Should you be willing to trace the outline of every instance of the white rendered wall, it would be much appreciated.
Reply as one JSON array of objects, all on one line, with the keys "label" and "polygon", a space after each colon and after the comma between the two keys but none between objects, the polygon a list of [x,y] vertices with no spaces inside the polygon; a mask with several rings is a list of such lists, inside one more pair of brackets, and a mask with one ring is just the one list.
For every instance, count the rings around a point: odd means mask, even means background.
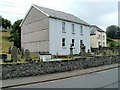
[{"label": "white rendered wall", "polygon": [[[79,54],[80,52],[80,40],[83,40],[83,44],[84,43],[86,47],[86,51],[88,51],[88,48],[90,51],[90,28],[87,26],[83,26],[83,35],[80,34],[80,24],[73,23],[71,22],[66,22],[65,20],[65,27],[66,25],[65,29],[66,33],[63,33],[62,30],[62,20],[54,19],[50,18],[49,21],[49,50],[51,54],[56,55],[57,52],[59,55],[68,55],[70,52],[70,46],[72,39],[75,39],[75,43],[74,50],[73,49],[74,54]],[[71,24],[75,24],[75,34],[72,34],[72,31]],[[62,38],[65,38],[66,40],[66,44],[65,42],[66,46],[64,47],[62,47]]]},{"label": "white rendered wall", "polygon": [[[100,42],[100,45],[104,47],[106,47],[107,47],[106,41],[107,42],[106,40],[107,36],[106,38],[106,34],[107,33],[103,32],[96,31],[96,34],[94,35],[89,36],[91,37],[91,47],[94,48],[99,48],[98,42]],[[98,35],[100,35],[100,38],[98,38]],[[105,45],[105,46],[103,44],[104,41]],[[105,36],[104,38],[103,40],[103,36]]]},{"label": "white rendered wall", "polygon": [[90,36],[91,40],[90,38],[90,44],[92,48],[98,48],[98,44],[97,35],[92,35]]}]

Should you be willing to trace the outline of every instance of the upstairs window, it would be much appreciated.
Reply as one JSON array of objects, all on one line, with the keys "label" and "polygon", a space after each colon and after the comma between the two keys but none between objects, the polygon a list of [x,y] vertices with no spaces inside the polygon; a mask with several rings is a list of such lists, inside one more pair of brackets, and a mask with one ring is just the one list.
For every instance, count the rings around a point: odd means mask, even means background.
[{"label": "upstairs window", "polygon": [[99,34],[97,38],[100,39],[100,35]]},{"label": "upstairs window", "polygon": [[74,46],[74,44],[75,40],[73,38],[72,40],[72,46]]},{"label": "upstairs window", "polygon": [[75,31],[75,27],[73,23],[72,25],[72,33],[76,32]]},{"label": "upstairs window", "polygon": [[103,40],[105,40],[105,36],[103,34]]},{"label": "upstairs window", "polygon": [[62,32],[65,32],[65,22],[62,22]]},{"label": "upstairs window", "polygon": [[65,47],[65,38],[62,38],[62,47]]},{"label": "upstairs window", "polygon": [[80,34],[83,34],[83,26],[80,26]]}]

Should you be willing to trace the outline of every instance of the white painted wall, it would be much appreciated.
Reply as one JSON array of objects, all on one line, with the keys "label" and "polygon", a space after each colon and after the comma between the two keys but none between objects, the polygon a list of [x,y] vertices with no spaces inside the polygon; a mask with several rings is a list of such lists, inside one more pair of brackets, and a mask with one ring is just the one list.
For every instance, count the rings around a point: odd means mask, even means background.
[{"label": "white painted wall", "polygon": [[90,38],[90,44],[92,48],[98,48],[98,44],[97,35],[92,35],[90,36],[91,40]]},{"label": "white painted wall", "polygon": [[[98,42],[100,42],[100,45],[104,47],[106,47],[107,47],[107,42],[106,44],[107,41],[106,40],[107,36],[106,38],[106,34],[107,33],[103,32],[96,31],[96,34],[94,35],[89,36],[91,37],[91,47],[94,48],[99,48]],[[100,38],[98,38],[98,35],[100,35]],[[103,37],[103,36],[105,36],[104,40]],[[105,45],[105,46],[103,44],[104,41]]]},{"label": "white painted wall", "polygon": [[[59,55],[68,55],[70,52],[70,45],[72,41],[72,39],[75,39],[75,46],[73,52],[74,50],[74,54],[79,54],[80,52],[80,40],[84,39],[83,40],[83,44],[84,43],[86,47],[86,51],[88,51],[89,48],[90,50],[90,28],[87,26],[83,26],[83,37],[80,33],[80,24],[78,24],[70,22],[65,21],[66,29],[65,28],[66,33],[63,33],[62,30],[62,20],[61,20],[50,18],[49,21],[49,50],[51,54],[56,55],[57,52]],[[66,47],[63,48],[62,45],[62,38],[65,38],[66,40]],[[72,31],[71,24],[75,24],[75,34],[72,34]]]}]

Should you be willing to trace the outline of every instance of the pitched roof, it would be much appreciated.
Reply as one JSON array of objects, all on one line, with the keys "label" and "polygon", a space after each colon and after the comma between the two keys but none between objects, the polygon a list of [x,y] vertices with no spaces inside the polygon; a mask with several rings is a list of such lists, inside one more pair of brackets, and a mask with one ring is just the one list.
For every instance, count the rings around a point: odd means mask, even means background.
[{"label": "pitched roof", "polygon": [[[89,26],[90,25],[86,22],[75,16],[71,14],[66,13],[64,12],[51,9],[43,7],[36,5],[33,4],[31,7],[33,6],[34,7],[38,10],[40,11],[49,17],[54,18],[60,19],[63,20],[77,23]],[[23,21],[22,24],[24,21],[23,19]],[[29,13],[29,12],[28,11],[28,13]],[[26,17],[25,16],[25,18],[26,18]]]},{"label": "pitched roof", "polygon": [[102,29],[95,25],[91,25],[91,29],[90,33],[91,35],[95,35],[96,33],[96,31],[102,32],[106,32],[102,30]]}]

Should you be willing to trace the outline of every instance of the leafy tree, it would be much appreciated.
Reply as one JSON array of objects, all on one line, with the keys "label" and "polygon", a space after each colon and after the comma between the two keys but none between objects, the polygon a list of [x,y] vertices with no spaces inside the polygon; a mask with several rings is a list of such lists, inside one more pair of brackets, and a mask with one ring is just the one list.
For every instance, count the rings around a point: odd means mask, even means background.
[{"label": "leafy tree", "polygon": [[20,24],[22,21],[22,19],[20,20],[15,21],[15,22],[12,27],[12,29],[10,33],[11,35],[9,39],[9,40],[14,42],[14,46],[19,47],[17,48],[21,48],[21,29]]},{"label": "leafy tree", "polygon": [[108,26],[106,30],[107,37],[113,39],[120,39],[120,28],[119,27],[115,25],[110,25],[112,26]]},{"label": "leafy tree", "polygon": [[6,29],[11,27],[11,21],[10,21],[6,19],[2,18],[2,27]]}]

